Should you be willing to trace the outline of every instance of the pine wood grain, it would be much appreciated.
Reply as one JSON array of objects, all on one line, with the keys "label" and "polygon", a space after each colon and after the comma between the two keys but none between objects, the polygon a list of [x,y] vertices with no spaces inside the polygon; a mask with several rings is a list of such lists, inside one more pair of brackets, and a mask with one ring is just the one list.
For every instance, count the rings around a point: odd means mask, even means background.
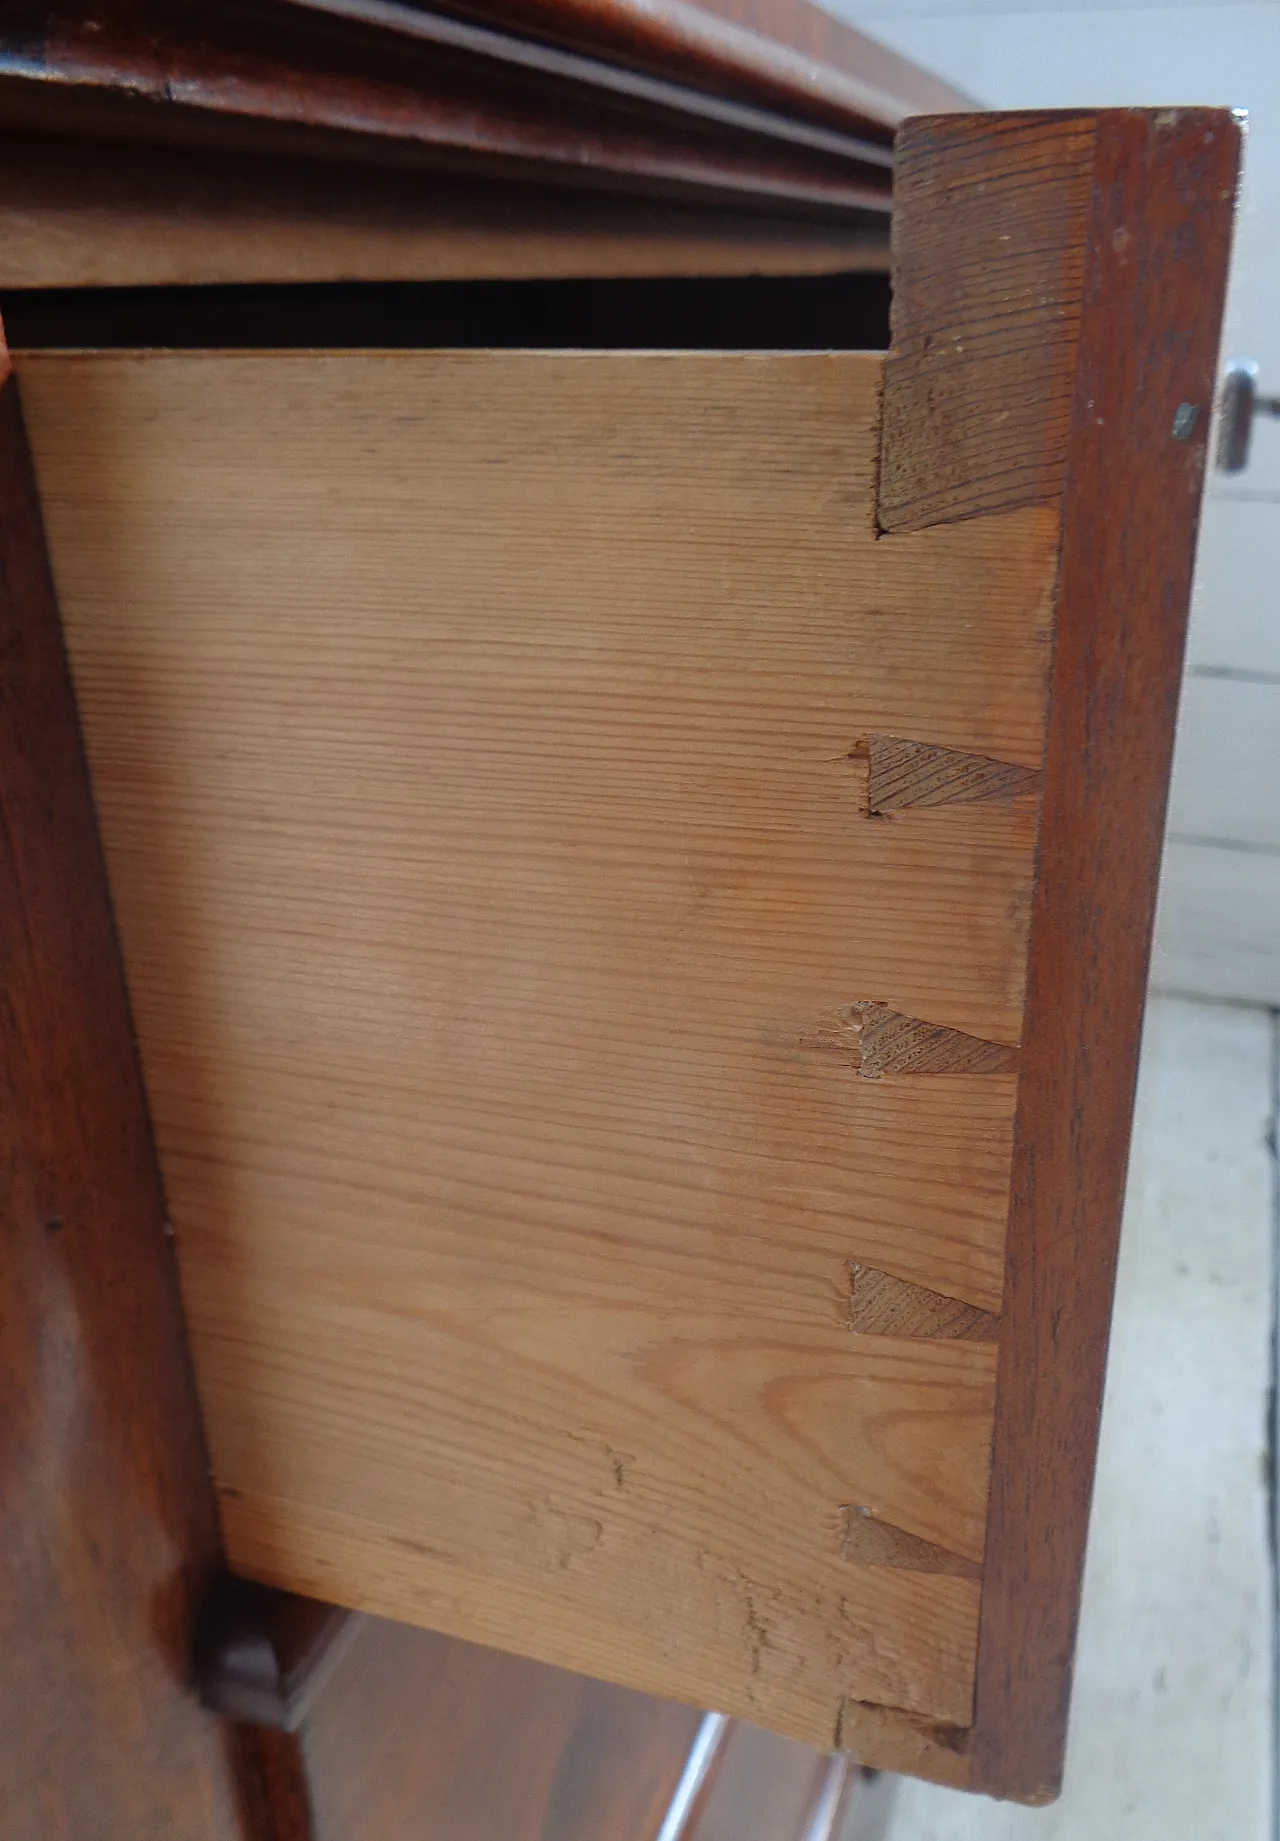
[{"label": "pine wood grain", "polygon": [[870,997],[992,1043],[1019,1038],[1035,811],[996,801],[870,818],[859,735],[896,732],[1035,768],[1041,759],[1056,515],[1044,507],[877,543],[874,510],[880,360],[865,356],[410,354],[24,357],[19,363],[179,1254],[232,1564],[259,1578],[718,1707],[829,1746],[848,1702],[881,1702],[956,1725],[970,1717],[977,1580],[861,1563],[843,1548],[848,1504],[976,1566],[982,1558],[996,1351],[989,1344],[850,1335],[847,1263],[859,1260],[987,1311],[999,1309],[1014,1075],[860,1078],[848,1045],[850,1005]]},{"label": "pine wood grain", "polygon": [[351,1645],[315,1700],[300,1736],[313,1809],[313,1841],[557,1841],[654,1841],[700,1724],[696,1711],[401,1625],[364,1619]]}]

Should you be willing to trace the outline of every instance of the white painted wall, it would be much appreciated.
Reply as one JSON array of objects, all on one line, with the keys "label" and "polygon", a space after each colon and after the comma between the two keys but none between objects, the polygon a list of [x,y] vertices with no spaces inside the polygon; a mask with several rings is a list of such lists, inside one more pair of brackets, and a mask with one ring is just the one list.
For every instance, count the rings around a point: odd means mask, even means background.
[{"label": "white painted wall", "polygon": [[[1165,989],[1280,1004],[1280,422],[1258,424],[1250,471],[1233,479],[1212,475],[1206,500],[1153,977]],[[1262,389],[1280,395],[1280,5],[1208,0],[1172,7],[1129,0],[1103,8],[1059,0],[826,0],[826,5],[994,107],[1031,107],[1215,104],[1249,109],[1250,133],[1223,354],[1258,359]]]}]

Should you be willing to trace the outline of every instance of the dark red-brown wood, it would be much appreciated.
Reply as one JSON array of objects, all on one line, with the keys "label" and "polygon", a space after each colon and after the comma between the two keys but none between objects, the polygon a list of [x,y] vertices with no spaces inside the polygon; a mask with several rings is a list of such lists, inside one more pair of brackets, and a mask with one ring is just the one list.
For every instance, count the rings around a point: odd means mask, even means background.
[{"label": "dark red-brown wood", "polygon": [[[703,1722],[693,1710],[509,1655],[367,1617],[314,1701],[299,1736],[314,1841],[590,1841],[655,1841],[670,1810]],[[833,1761],[802,1745],[729,1721],[710,1771],[689,1807],[679,1841],[877,1841],[887,1814],[886,1785],[875,1787],[848,1760]]]},{"label": "dark red-brown wood", "polygon": [[255,1759],[271,1812],[266,1841],[413,1841],[440,1835],[455,1841],[655,1841],[689,1772],[697,1785],[685,1809],[680,1841],[825,1841],[840,1833],[870,1841],[880,1834],[886,1800],[848,1758],[833,1760],[803,1745],[734,1722],[718,1721],[705,1774],[692,1771],[705,1720],[694,1710],[524,1659],[229,1578],[222,1581],[207,1604],[196,1655],[196,1676],[206,1703],[246,1723],[242,1738]]},{"label": "dark red-brown wood", "polygon": [[1032,1798],[1056,1794],[1060,1777],[1163,827],[1238,170],[1241,128],[1225,111],[1101,114],[1091,174],[1085,277],[1067,456],[1053,682],[1015,1142],[1006,1288],[972,1756],[975,1780]]},{"label": "dark red-brown wood", "polygon": [[271,1726],[252,1728],[246,1726],[239,1729],[245,1744],[249,1748],[260,1779],[267,1813],[264,1841],[318,1841],[305,1757],[297,1734]]},{"label": "dark red-brown wood", "polygon": [[366,1619],[314,1703],[300,1734],[317,1841],[419,1841],[424,1836],[473,1841],[654,1841],[700,1722],[696,1711],[493,1651],[380,1620]]},{"label": "dark red-brown wood", "polygon": [[[873,135],[910,115],[962,106],[966,100],[959,91],[807,0],[605,0],[463,0],[448,11],[483,20],[519,34],[662,75],[704,91],[729,95],[844,128],[857,119]],[[387,17],[382,0],[299,0],[313,10],[353,18]]]},{"label": "dark red-brown wood", "polygon": [[[36,0],[0,26],[0,125],[255,150],[524,178],[543,183],[667,193],[837,217],[888,213],[892,129],[912,105],[945,106],[954,93],[834,22],[815,26],[802,0],[789,0],[776,37],[675,0],[649,13],[635,5],[494,7],[484,19],[371,0],[110,0],[93,8],[78,0]],[[798,41],[836,53],[844,68],[795,47]]]},{"label": "dark red-brown wood", "polygon": [[881,524],[893,531],[1040,502],[1062,505],[1062,530],[1049,719],[1015,1141],[974,1721],[962,1747],[969,1786],[1036,1802],[1059,1788],[1166,796],[1239,158],[1240,128],[1228,111],[1167,110],[1064,116],[946,118],[909,124],[902,138],[903,193],[895,222],[897,355],[888,362]]},{"label": "dark red-brown wood", "polygon": [[99,845],[14,380],[0,387],[0,1125],[3,1145],[4,1211],[0,1276],[0,1833],[30,1841],[56,1836],[165,1837],[165,1841],[228,1841],[262,1833],[260,1781],[243,1736],[203,1711],[185,1682],[194,1607],[220,1557],[216,1513],[188,1361],[173,1262]]}]

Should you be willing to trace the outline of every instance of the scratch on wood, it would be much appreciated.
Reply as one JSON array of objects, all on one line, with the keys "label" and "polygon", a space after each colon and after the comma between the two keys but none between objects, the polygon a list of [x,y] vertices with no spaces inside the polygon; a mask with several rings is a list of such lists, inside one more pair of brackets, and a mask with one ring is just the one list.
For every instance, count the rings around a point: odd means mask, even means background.
[{"label": "scratch on wood", "polygon": [[845,1526],[841,1542],[841,1557],[863,1565],[980,1580],[983,1572],[979,1563],[881,1519],[867,1505],[845,1506]]},{"label": "scratch on wood", "polygon": [[1019,1051],[1013,1046],[997,1043],[904,1014],[881,1002],[861,1001],[850,1006],[849,1021],[855,1033],[855,1068],[865,1078],[878,1078],[886,1074],[909,1075],[973,1075],[1016,1071]]},{"label": "scratch on wood", "polygon": [[999,1318],[994,1314],[950,1296],[898,1278],[879,1269],[849,1261],[850,1285],[848,1327],[857,1334],[993,1342],[998,1338]]},{"label": "scratch on wood", "polygon": [[869,760],[868,813],[878,817],[907,808],[1010,799],[1039,789],[1042,776],[1038,771],[1015,763],[891,735],[870,734],[855,746],[854,756]]}]

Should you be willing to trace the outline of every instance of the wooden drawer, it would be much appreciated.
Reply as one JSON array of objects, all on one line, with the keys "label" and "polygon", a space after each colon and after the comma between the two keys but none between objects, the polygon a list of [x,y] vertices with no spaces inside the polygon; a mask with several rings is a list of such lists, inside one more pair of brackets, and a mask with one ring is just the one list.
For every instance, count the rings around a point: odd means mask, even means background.
[{"label": "wooden drawer", "polygon": [[870,1762],[1038,1801],[1057,1783],[1167,771],[1238,143],[1228,114],[925,119],[900,139],[893,352],[18,352],[15,361],[123,952],[230,1564],[251,1577],[722,1711]]},{"label": "wooden drawer", "polygon": [[874,521],[880,355],[305,354],[36,357],[18,362],[177,1248],[230,1561],[255,1576],[769,1721],[810,1742],[832,1743],[842,1694],[962,1725],[971,1702],[1057,538],[1057,513],[1041,505],[878,540]]}]

